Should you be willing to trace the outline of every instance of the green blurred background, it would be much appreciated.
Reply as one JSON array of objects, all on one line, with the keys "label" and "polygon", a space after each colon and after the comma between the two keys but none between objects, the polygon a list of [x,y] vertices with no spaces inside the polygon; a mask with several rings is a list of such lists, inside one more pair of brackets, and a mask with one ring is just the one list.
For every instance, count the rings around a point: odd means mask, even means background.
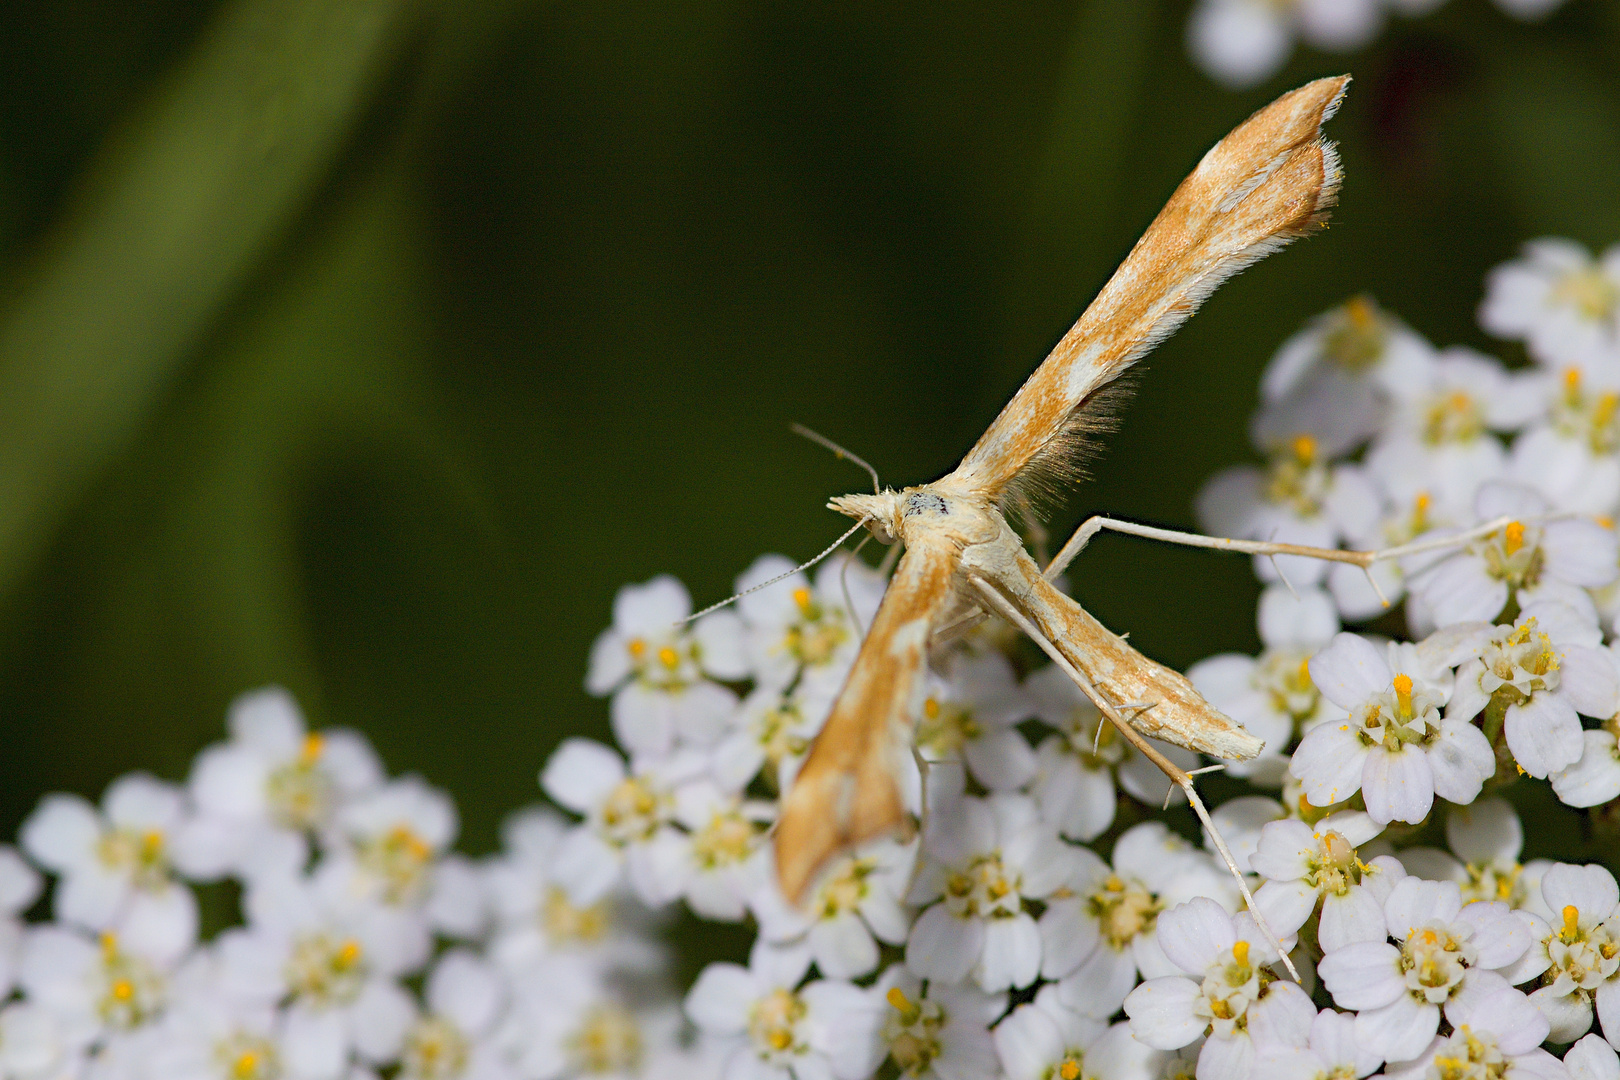
[{"label": "green blurred background", "polygon": [[[606,706],[581,690],[586,653],[619,586],[668,570],[709,602],[760,552],[809,556],[843,528],[823,501],[866,482],[858,471],[786,432],[798,420],[866,455],[896,486],[945,472],[1065,328],[1204,148],[1263,102],[1308,78],[1349,69],[1358,81],[1332,128],[1348,177],[1333,229],[1233,281],[1158,355],[1109,452],[1055,524],[1096,510],[1184,526],[1201,480],[1249,454],[1243,429],[1261,365],[1304,317],[1367,289],[1436,341],[1489,346],[1472,322],[1484,272],[1531,236],[1556,232],[1601,247],[1620,236],[1620,2],[1572,0],[1543,26],[1514,23],[1483,0],[1453,0],[1431,18],[1395,22],[1372,49],[1347,58],[1301,50],[1282,74],[1246,95],[1221,91],[1185,59],[1186,0],[1000,0],[994,3],[710,2],[596,4],[355,0],[9,0],[0,15],[0,822],[7,836],[45,790],[89,793],[132,767],[180,779],[238,691],[275,680],[293,688],[316,723],[362,727],[394,771],[417,770],[457,796],[469,851],[489,850],[502,815],[537,796],[535,770],[561,736],[605,733]],[[1072,572],[1078,597],[1148,652],[1179,666],[1221,649],[1256,648],[1247,562],[1106,538]]]}]

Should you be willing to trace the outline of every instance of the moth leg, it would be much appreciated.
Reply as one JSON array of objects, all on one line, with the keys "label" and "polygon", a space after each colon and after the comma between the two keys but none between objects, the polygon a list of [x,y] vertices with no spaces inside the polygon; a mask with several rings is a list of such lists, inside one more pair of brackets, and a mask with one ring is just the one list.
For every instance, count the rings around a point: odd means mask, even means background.
[{"label": "moth leg", "polygon": [[1237,884],[1247,907],[1268,943],[1280,956],[1285,967],[1297,983],[1302,980],[1290,957],[1260,911],[1238,865],[1197,792],[1191,775],[1165,757],[1128,723],[1115,704],[1108,700],[1040,629],[988,582],[974,574],[969,577],[985,604],[1026,634],[1066,673],[1082,692],[1134,747],[1157,766],[1171,781],[1183,790]]},{"label": "moth leg", "polygon": [[1101,516],[1095,516],[1083,522],[1043,572],[1049,582],[1062,572],[1098,532],[1105,530],[1186,546],[1259,555],[1292,555],[1350,564],[1370,573],[1371,565],[1380,561],[1458,546],[1500,531],[1515,519],[1503,516],[1452,536],[1439,537],[1372,551],[1350,551],[1267,541],[1256,541],[1214,537],[1145,525]]}]

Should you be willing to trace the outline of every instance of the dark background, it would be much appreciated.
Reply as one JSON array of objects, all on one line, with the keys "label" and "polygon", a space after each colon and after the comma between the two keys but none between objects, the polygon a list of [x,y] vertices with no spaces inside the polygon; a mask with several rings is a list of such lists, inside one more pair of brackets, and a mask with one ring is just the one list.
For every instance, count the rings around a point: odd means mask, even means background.
[{"label": "dark background", "polygon": [[[564,734],[605,734],[606,705],[582,692],[586,653],[619,586],[668,570],[708,603],[760,552],[812,555],[843,527],[824,499],[865,485],[863,474],[786,431],[800,420],[866,456],[898,487],[948,470],[1080,309],[1204,149],[1260,104],[1311,77],[1350,70],[1357,82],[1332,128],[1348,174],[1332,230],[1239,277],[1153,359],[1121,433],[1056,524],[1095,510],[1186,527],[1200,482],[1249,454],[1243,430],[1262,364],[1301,320],[1366,289],[1436,341],[1491,347],[1473,323],[1484,273],[1529,237],[1552,232],[1600,247],[1620,239],[1620,3],[1574,0],[1537,27],[1514,22],[1483,0],[1454,0],[1425,20],[1396,20],[1372,48],[1347,58],[1301,49],[1283,73],[1249,94],[1222,91],[1185,59],[1185,0],[997,0],[993,3],[710,2],[591,4],[381,0],[12,0],[0,7],[0,826],[6,836],[46,790],[88,793],[132,767],[180,780],[237,692],[274,680],[294,689],[316,724],[356,724],[374,739],[392,771],[418,770],[459,800],[467,850],[489,850],[502,815],[537,796],[535,771]],[[1105,537],[1072,571],[1077,596],[1148,652],[1179,667],[1218,650],[1256,648],[1247,562]]]}]

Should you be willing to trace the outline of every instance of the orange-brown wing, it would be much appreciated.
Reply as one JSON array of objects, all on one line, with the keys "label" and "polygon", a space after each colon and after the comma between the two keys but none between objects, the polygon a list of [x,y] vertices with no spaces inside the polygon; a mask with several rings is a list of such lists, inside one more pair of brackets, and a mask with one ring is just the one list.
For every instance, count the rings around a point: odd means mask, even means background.
[{"label": "orange-brown wing", "polygon": [[900,828],[906,813],[899,778],[910,759],[912,735],[926,664],[926,650],[932,622],[950,594],[957,553],[948,541],[923,542],[906,548],[847,680],[792,787],[785,795],[774,839],[778,878],[784,895],[796,903],[829,860],[849,848]]},{"label": "orange-brown wing", "polygon": [[1063,478],[1072,466],[1072,453],[1088,427],[1084,407],[1091,396],[1178,327],[1224,279],[1315,227],[1334,201],[1341,176],[1336,153],[1319,132],[1342,98],[1349,76],[1320,79],[1285,95],[1249,118],[1212,148],[1181,185],[1097,297],[1008,404],[952,475],[986,497],[1001,498],[1011,483],[1039,489]]}]

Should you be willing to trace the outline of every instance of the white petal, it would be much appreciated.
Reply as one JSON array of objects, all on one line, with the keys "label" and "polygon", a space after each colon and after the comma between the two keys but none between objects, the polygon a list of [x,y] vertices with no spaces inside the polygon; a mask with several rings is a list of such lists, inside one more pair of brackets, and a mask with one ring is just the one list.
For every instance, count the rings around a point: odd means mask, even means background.
[{"label": "white petal", "polygon": [[1012,918],[989,920],[984,929],[983,942],[976,978],[980,987],[988,992],[1027,986],[1038,977],[1041,964],[1041,938],[1034,919],[1029,914],[1021,912]]},{"label": "white petal", "polygon": [[1130,1018],[1131,1029],[1136,1038],[1154,1048],[1168,1050],[1187,1045],[1203,1034],[1205,1021],[1193,1013],[1193,1005],[1201,996],[1198,986],[1189,979],[1178,977],[1169,977],[1151,980],[1139,986],[1126,997],[1123,1008]]},{"label": "white petal", "polygon": [[1441,1011],[1434,1005],[1418,1005],[1410,995],[1402,993],[1390,1003],[1379,1008],[1360,1012],[1356,1021],[1357,1039],[1373,1052],[1387,1060],[1402,1061],[1416,1057],[1428,1046],[1438,1029]]},{"label": "white petal", "polygon": [[983,922],[977,919],[961,919],[949,913],[942,904],[936,904],[923,912],[914,925],[907,943],[906,962],[908,968],[922,978],[937,979],[950,983],[961,982],[979,960],[985,936]]},{"label": "white petal", "polygon": [[1375,821],[1384,822],[1396,820],[1419,824],[1426,818],[1434,800],[1433,776],[1425,753],[1407,744],[1394,752],[1376,746],[1367,754],[1362,781],[1363,794],[1368,813]]},{"label": "white petal", "polygon": [[49,869],[62,872],[84,864],[93,859],[102,828],[99,816],[87,800],[75,795],[51,794],[42,799],[38,807],[22,825],[19,836],[21,846],[35,861]]},{"label": "white petal", "polygon": [[704,968],[684,1002],[684,1011],[689,1018],[707,1033],[722,1035],[740,1035],[746,1031],[752,1006],[767,990],[748,969],[733,963],[720,962],[710,964]]},{"label": "white petal", "polygon": [[1564,1063],[1573,1080],[1620,1080],[1620,1058],[1614,1049],[1599,1036],[1594,1034],[1583,1037],[1565,1054]]},{"label": "white petal", "polygon": [[1506,711],[1505,727],[1506,741],[1518,765],[1529,775],[1540,778],[1574,764],[1580,757],[1584,748],[1581,724],[1573,706],[1560,695],[1537,692],[1523,705],[1509,705]]},{"label": "white petal", "polygon": [[550,797],[563,806],[580,813],[585,813],[594,808],[625,776],[625,766],[622,758],[610,748],[592,740],[570,737],[561,744],[548,760],[540,776],[541,786]]},{"label": "white petal", "polygon": [[1310,658],[1309,669],[1312,681],[1329,700],[1342,708],[1351,709],[1363,704],[1367,699],[1387,689],[1393,676],[1382,651],[1364,638],[1354,634],[1340,633],[1334,636],[1329,647]]},{"label": "white petal", "polygon": [[1620,760],[1614,734],[1601,730],[1585,730],[1583,734],[1583,752],[1577,762],[1563,770],[1552,774],[1551,784],[1559,799],[1567,805],[1578,807],[1596,806],[1620,796]]},{"label": "white petal", "polygon": [[1375,1009],[1388,1004],[1403,994],[1404,984],[1399,966],[1400,951],[1385,941],[1352,943],[1326,954],[1318,964],[1317,973],[1340,1007],[1355,1010]]},{"label": "white petal", "polygon": [[1383,942],[1387,936],[1382,905],[1372,890],[1362,885],[1356,885],[1342,896],[1329,893],[1324,896],[1321,918],[1318,929],[1318,939],[1323,949],[1330,952],[1358,942]]}]

